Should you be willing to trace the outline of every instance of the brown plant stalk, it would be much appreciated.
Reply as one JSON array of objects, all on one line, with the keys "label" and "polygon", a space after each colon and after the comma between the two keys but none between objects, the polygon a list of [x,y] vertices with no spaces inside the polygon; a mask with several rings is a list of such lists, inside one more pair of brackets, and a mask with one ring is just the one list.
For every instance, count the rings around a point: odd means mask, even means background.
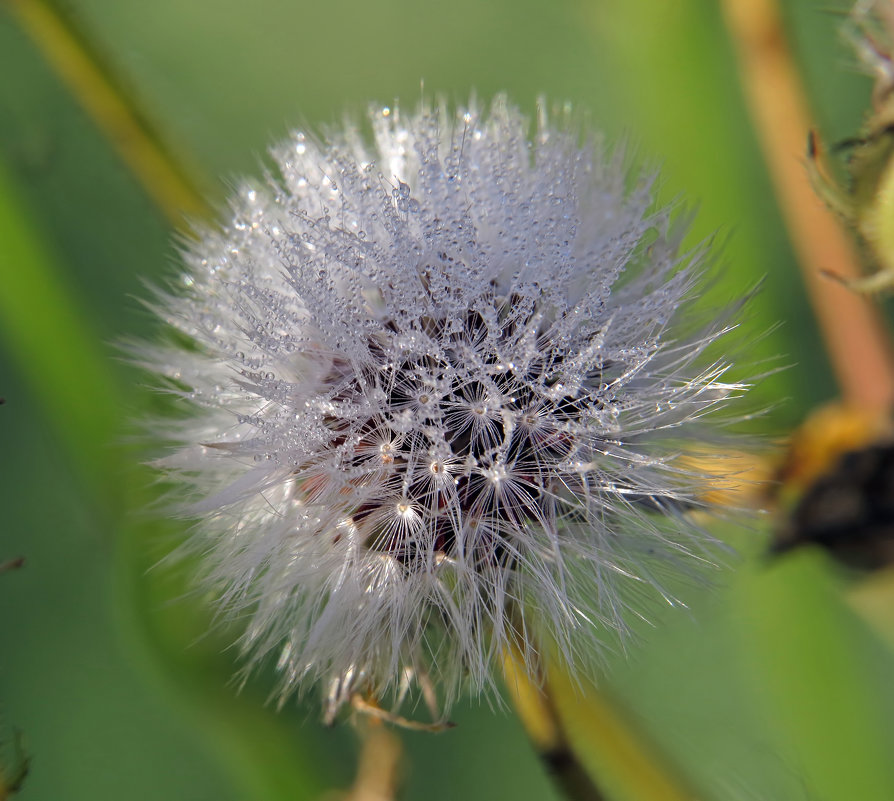
[{"label": "brown plant stalk", "polygon": [[830,271],[845,280],[860,278],[861,272],[854,243],[837,218],[817,196],[809,180],[805,162],[807,137],[813,126],[803,88],[787,44],[779,11],[774,0],[721,0],[726,23],[737,50],[742,84],[782,213],[843,399],[851,406],[871,412],[887,411],[894,402],[894,364],[890,339],[872,299],[857,294],[822,274]]}]

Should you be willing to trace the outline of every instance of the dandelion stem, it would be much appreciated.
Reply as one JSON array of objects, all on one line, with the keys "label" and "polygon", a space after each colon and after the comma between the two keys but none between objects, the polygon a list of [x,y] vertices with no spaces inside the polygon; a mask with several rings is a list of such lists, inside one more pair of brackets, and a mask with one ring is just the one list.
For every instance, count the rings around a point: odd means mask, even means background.
[{"label": "dandelion stem", "polygon": [[[644,801],[693,801],[697,797],[663,767],[662,762],[633,730],[604,695],[594,688],[588,688],[586,697],[567,680],[556,677],[554,684],[533,684],[516,654],[507,654],[504,659],[504,673],[508,689],[520,718],[538,754],[564,795],[572,801],[598,801],[616,796]],[[604,789],[598,785],[572,746],[560,697],[566,691],[578,712],[577,717],[585,737],[587,750],[593,754],[603,776]]]},{"label": "dandelion stem", "polygon": [[738,53],[741,77],[754,122],[782,212],[825,343],[844,398],[856,407],[882,411],[894,402],[894,362],[890,340],[873,303],[822,275],[829,271],[849,281],[862,275],[854,246],[840,224],[811,187],[804,161],[805,143],[812,126],[804,91],[788,48],[778,8],[772,0],[722,0],[726,22]]},{"label": "dandelion stem", "polygon": [[180,226],[189,218],[209,218],[210,210],[189,173],[164,144],[161,138],[136,105],[133,95],[116,81],[82,31],[49,0],[4,0],[8,7],[62,80],[66,83],[85,110],[107,137],[148,194],[171,223]]},{"label": "dandelion stem", "polygon": [[401,783],[401,767],[403,756],[403,750],[400,738],[379,720],[372,718],[365,718],[358,726],[362,743],[356,779],[351,788],[345,796],[343,801],[391,801],[398,796]]},{"label": "dandelion stem", "polygon": [[540,759],[559,788],[567,798],[573,801],[603,801],[604,796],[583,767],[567,739],[557,712],[545,687],[538,687],[532,683],[514,654],[507,654],[504,660],[504,672],[508,688],[520,719]]}]

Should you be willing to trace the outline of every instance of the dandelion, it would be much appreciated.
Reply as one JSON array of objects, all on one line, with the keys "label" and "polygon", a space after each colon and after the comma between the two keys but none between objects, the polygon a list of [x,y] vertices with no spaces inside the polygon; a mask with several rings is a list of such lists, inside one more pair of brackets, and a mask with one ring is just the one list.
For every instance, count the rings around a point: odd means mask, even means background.
[{"label": "dandelion", "polygon": [[704,258],[703,248],[684,255],[668,209],[654,209],[651,178],[631,179],[620,150],[610,153],[565,115],[552,122],[543,113],[532,135],[526,118],[499,97],[488,111],[474,104],[456,113],[423,107],[407,116],[397,107],[371,111],[372,138],[355,127],[319,138],[298,132],[272,152],[281,175],[239,190],[231,222],[191,247],[179,290],[160,293],[155,308],[176,333],[167,344],[140,347],[140,357],[193,411],[180,419],[157,421],[153,430],[173,447],[157,464],[185,490],[184,512],[196,520],[192,542],[225,616],[246,620],[243,644],[252,665],[273,654],[281,675],[281,697],[322,682],[328,690],[329,715],[354,693],[381,699],[413,675],[438,692],[446,709],[464,687],[487,690],[505,649],[516,648],[532,676],[542,670],[544,653],[579,672],[643,609],[641,596],[652,590],[672,601],[666,582],[705,561],[712,541],[679,511],[698,502],[712,477],[685,467],[676,455],[700,418],[739,391],[723,380],[726,364],[701,365],[704,350],[726,329],[720,321],[685,337],[674,319],[690,302]]}]

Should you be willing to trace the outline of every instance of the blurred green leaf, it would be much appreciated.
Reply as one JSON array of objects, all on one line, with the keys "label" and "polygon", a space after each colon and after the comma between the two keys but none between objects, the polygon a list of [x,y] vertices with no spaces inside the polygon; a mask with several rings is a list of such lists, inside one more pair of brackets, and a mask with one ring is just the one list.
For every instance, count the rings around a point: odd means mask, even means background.
[{"label": "blurred green leaf", "polygon": [[889,680],[879,681],[876,667],[887,663],[886,676],[894,669],[894,662],[843,602],[841,581],[835,581],[831,566],[819,551],[802,551],[780,561],[776,567],[753,576],[741,605],[743,633],[742,658],[766,717],[806,775],[805,781],[817,797],[834,801],[894,799],[894,769],[889,758],[894,735],[891,713],[894,697]]},{"label": "blurred green leaf", "polygon": [[97,342],[96,335],[78,307],[70,288],[64,286],[53,264],[41,245],[31,224],[16,203],[17,197],[4,165],[0,161],[0,228],[4,233],[0,240],[0,336],[11,345],[20,370],[27,378],[56,427],[56,432],[77,457],[77,464],[85,472],[94,493],[111,478],[108,447],[115,429],[120,401],[118,389]]}]

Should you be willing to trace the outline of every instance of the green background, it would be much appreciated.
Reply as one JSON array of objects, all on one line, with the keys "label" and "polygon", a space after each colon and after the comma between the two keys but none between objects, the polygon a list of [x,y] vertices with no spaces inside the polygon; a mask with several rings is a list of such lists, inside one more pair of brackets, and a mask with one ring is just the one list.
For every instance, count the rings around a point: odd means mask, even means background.
[{"label": "green background", "polygon": [[[357,745],[348,727],[322,728],[315,698],[277,712],[265,703],[272,677],[258,676],[239,694],[233,685],[232,632],[211,630],[202,600],[189,593],[188,570],[153,567],[183,533],[144,512],[155,490],[128,439],[128,422],[157,402],[115,351],[122,338],[153,335],[156,325],[140,304],[145,284],[171,274],[177,262],[177,236],[5,8],[0,4],[0,391],[0,559],[25,555],[26,567],[0,575],[0,731],[7,742],[21,728],[34,761],[21,799],[318,799],[352,781]],[[247,2],[227,0],[69,0],[66,9],[97,45],[172,146],[187,157],[214,203],[220,206],[236,176],[260,173],[266,147],[294,126],[332,124],[371,101],[415,105],[423,90],[461,103],[473,90],[484,100],[501,91],[529,112],[540,95],[588,109],[594,125],[633,144],[642,163],[661,166],[663,198],[683,197],[700,207],[691,242],[720,232],[722,275],[705,304],[724,302],[765,276],[764,290],[752,305],[754,331],[783,323],[746,353],[751,365],[776,356],[792,367],[759,383],[753,405],[774,407],[759,429],[766,437],[786,432],[817,404],[836,394],[743,102],[733,54],[717,5],[703,0],[574,0]],[[710,799],[894,799],[894,695],[892,655],[841,600],[847,581],[818,554],[804,553],[770,566],[760,556],[764,537],[755,531],[741,538],[744,558],[714,586],[692,592],[689,612],[656,610],[627,657],[611,658],[603,683],[648,735]],[[409,757],[405,799],[549,799],[555,794],[511,712],[482,701],[464,703],[453,715],[460,727],[442,735],[402,734]],[[858,74],[828,1],[786,0],[786,21],[822,134],[832,141],[854,134],[869,97],[869,80]]]}]

